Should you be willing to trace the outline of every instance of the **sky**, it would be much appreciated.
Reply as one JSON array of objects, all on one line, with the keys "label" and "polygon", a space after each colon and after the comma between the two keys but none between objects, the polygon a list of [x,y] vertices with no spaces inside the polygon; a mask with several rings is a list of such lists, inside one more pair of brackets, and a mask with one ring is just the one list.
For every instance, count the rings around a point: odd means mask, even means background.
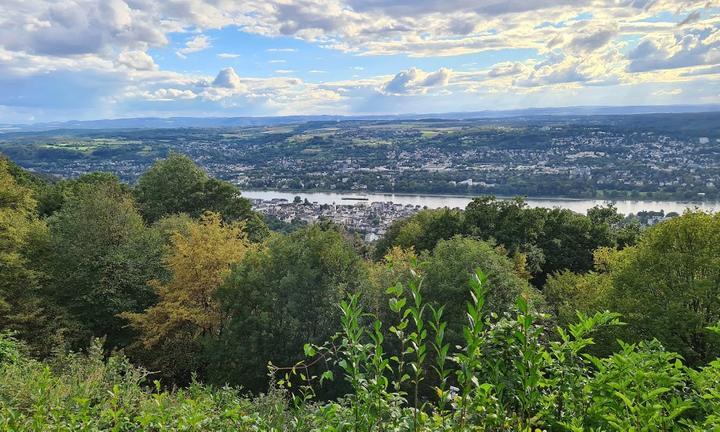
[{"label": "sky", "polygon": [[720,0],[224,0],[0,0],[0,123],[27,123],[51,121],[154,116],[256,116],[325,114],[348,115],[453,112],[541,107],[608,105],[720,104]]}]

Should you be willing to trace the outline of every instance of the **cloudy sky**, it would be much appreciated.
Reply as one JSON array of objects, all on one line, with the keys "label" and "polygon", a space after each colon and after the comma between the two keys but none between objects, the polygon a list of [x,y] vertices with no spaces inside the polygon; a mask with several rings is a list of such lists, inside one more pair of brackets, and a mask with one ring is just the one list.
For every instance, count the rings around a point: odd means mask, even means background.
[{"label": "cloudy sky", "polygon": [[224,116],[310,114],[417,113],[585,105],[720,104],[720,0],[232,0],[0,0],[0,123],[149,116]]}]

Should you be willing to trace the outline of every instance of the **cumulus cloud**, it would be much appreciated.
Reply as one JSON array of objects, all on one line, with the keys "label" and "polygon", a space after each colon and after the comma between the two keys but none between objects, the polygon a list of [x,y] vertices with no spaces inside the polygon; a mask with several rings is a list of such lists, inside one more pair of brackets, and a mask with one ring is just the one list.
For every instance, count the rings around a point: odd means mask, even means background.
[{"label": "cumulus cloud", "polygon": [[232,67],[228,67],[220,71],[215,78],[212,83],[213,87],[218,87],[237,90],[240,90],[245,88],[238,75]]},{"label": "cumulus cloud", "polygon": [[157,101],[189,100],[194,99],[199,96],[191,90],[184,90],[172,88],[168,88],[166,89],[159,89],[149,92],[144,92],[143,95],[146,100]]},{"label": "cumulus cloud", "polygon": [[[21,0],[6,0],[0,7],[0,71],[2,104],[13,106],[38,102],[43,94],[23,97],[19,89],[49,88],[53,83],[59,88],[85,89],[83,99],[96,116],[98,106],[115,106],[135,99],[153,101],[155,107],[185,105],[213,109],[217,107],[254,107],[262,113],[328,109],[338,113],[345,109],[373,111],[372,102],[382,95],[405,95],[419,101],[449,101],[461,94],[561,94],[566,89],[623,83],[625,89],[638,88],[648,82],[662,82],[661,88],[683,88],[679,83],[704,82],[714,84],[719,65],[720,13],[705,0],[430,0],[250,0],[239,2],[220,0]],[[277,53],[305,52],[307,45],[338,51],[330,61],[341,61],[333,65],[311,64],[313,75],[326,70],[346,74],[346,81],[311,84],[291,76],[257,77],[240,76],[231,68],[221,70],[217,75],[161,69],[153,60],[175,51],[181,56],[212,48],[208,33],[222,38],[225,32],[207,33],[228,26],[261,37],[289,36],[305,42],[264,50]],[[382,69],[395,63],[372,62],[360,79],[350,67],[365,60],[365,56],[435,57],[480,54],[477,64],[483,64],[497,52],[500,59],[516,59],[471,72],[454,72],[444,68],[427,72],[413,67],[392,76],[398,69]],[[291,62],[298,56],[290,54],[278,74],[303,67]],[[212,51],[218,59],[238,59],[237,53]],[[390,103],[407,104],[409,98],[383,98]],[[247,61],[268,62],[267,53],[258,51],[258,59]],[[688,98],[695,93],[687,92],[663,98]],[[100,91],[91,80],[110,85]],[[169,49],[170,38],[182,44]],[[661,97],[652,94],[657,88],[645,91],[648,97]],[[59,80],[50,84],[45,77],[52,76]],[[173,104],[154,103],[173,100]]]},{"label": "cumulus cloud", "polygon": [[206,49],[211,47],[210,40],[207,36],[203,35],[199,35],[187,40],[184,47],[180,49],[176,52],[179,57],[184,58],[191,53],[198,52]]},{"label": "cumulus cloud", "polygon": [[628,55],[629,60],[628,71],[633,72],[643,72],[657,70],[682,68],[696,66],[712,65],[720,63],[720,28],[696,28],[669,36],[652,36],[644,38]]},{"label": "cumulus cloud", "polygon": [[401,95],[408,94],[425,93],[429,87],[439,87],[447,85],[452,73],[448,68],[441,68],[434,72],[428,73],[416,68],[412,68],[408,70],[400,72],[382,86],[381,92],[385,94]]},{"label": "cumulus cloud", "polygon": [[702,15],[701,11],[700,10],[696,10],[687,15],[687,17],[677,24],[678,26],[679,27],[694,23],[700,20]]},{"label": "cumulus cloud", "polygon": [[526,69],[524,65],[518,62],[502,62],[493,66],[488,72],[488,76],[492,78],[517,75],[525,71]]},{"label": "cumulus cloud", "polygon": [[594,51],[601,48],[607,44],[617,35],[618,31],[617,27],[613,25],[608,25],[610,26],[591,28],[584,28],[571,37],[571,39],[567,45],[567,49],[571,52],[578,53],[584,53]]},{"label": "cumulus cloud", "polygon": [[157,70],[157,66],[152,57],[143,51],[135,50],[137,51],[125,51],[120,54],[119,55],[116,61],[117,64],[133,69],[143,71]]},{"label": "cumulus cloud", "polygon": [[44,55],[65,56],[106,53],[114,47],[123,47],[133,49],[150,46],[160,46],[168,43],[165,33],[171,29],[157,21],[154,17],[145,15],[133,9],[123,0],[74,0],[62,2],[29,0],[25,2],[16,2],[3,6],[3,12],[0,17],[0,40],[6,49]]},{"label": "cumulus cloud", "polygon": [[563,84],[605,85],[615,84],[621,81],[622,77],[623,61],[622,56],[616,48],[604,48],[606,49],[581,56],[577,56],[562,54],[551,54],[543,61],[536,63],[530,67],[523,68],[523,73],[516,75],[513,84],[520,87],[530,87],[549,86]]}]

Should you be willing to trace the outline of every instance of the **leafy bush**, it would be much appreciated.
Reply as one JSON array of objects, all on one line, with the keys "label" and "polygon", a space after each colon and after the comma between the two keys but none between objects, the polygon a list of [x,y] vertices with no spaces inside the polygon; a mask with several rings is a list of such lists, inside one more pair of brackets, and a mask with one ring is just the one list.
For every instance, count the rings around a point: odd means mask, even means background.
[{"label": "leafy bush", "polygon": [[[305,345],[306,360],[289,367],[269,366],[275,384],[268,393],[252,397],[235,388],[216,388],[193,381],[186,389],[166,390],[156,381],[148,385],[149,372],[133,366],[119,353],[104,359],[101,341],[96,341],[85,354],[61,354],[44,363],[27,358],[16,340],[0,335],[0,429],[17,431],[103,430],[122,431],[200,430],[285,431],[531,431],[542,430],[599,431],[716,430],[720,425],[720,360],[698,370],[685,367],[679,355],[665,351],[657,340],[632,344],[620,343],[621,350],[608,357],[596,357],[585,353],[597,328],[621,324],[617,314],[602,311],[591,316],[579,314],[576,324],[548,331],[546,316],[535,312],[521,296],[514,312],[502,316],[486,315],[483,310],[489,279],[479,271],[472,277],[461,344],[453,348],[446,342],[443,307],[435,308],[425,302],[419,276],[387,289],[391,311],[398,315],[393,326],[384,330],[383,323],[364,311],[358,294],[353,294],[340,304],[341,331],[323,345]],[[315,401],[318,389],[340,379],[349,385],[350,392],[335,401]]]}]

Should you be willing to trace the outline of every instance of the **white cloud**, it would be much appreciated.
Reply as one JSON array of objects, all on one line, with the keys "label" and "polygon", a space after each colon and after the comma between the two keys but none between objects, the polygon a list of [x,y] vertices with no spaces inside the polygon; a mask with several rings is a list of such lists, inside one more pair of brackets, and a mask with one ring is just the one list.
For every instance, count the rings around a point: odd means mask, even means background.
[{"label": "white cloud", "polygon": [[526,70],[526,67],[522,63],[516,62],[502,62],[496,64],[492,67],[488,73],[488,76],[494,78],[498,77],[518,75]]},{"label": "white cloud", "polygon": [[125,66],[132,69],[144,71],[157,70],[157,66],[152,57],[143,51],[135,50],[137,51],[125,51],[120,54],[116,60],[117,64]]},{"label": "white cloud", "polygon": [[49,56],[73,56],[87,54],[107,54],[114,48],[138,49],[150,46],[160,46],[167,43],[166,32],[170,31],[172,27],[157,21],[155,17],[146,15],[134,10],[123,0],[94,1],[90,0],[74,0],[62,2],[34,0],[7,2],[0,9],[0,39],[2,45],[9,50]]},{"label": "white cloud", "polygon": [[681,26],[683,26],[694,23],[700,20],[702,16],[701,10],[697,10],[687,14],[689,15],[676,25]]},{"label": "white cloud", "polygon": [[[475,104],[488,104],[487,94],[502,94],[513,100],[544,95],[548,102],[569,98],[568,88],[590,92],[590,88],[623,84],[615,98],[643,88],[649,102],[653,97],[691,102],[700,92],[687,91],[687,86],[716,86],[720,58],[720,13],[705,0],[429,0],[249,0],[240,2],[223,0],[4,0],[0,4],[0,105],[22,107],[23,115],[44,103],[57,105],[57,112],[77,113],[83,107],[97,117],[106,108],[133,101],[163,101],[152,106],[193,106],[211,111],[221,104],[266,113],[295,110],[372,111],[398,100],[398,109],[426,105],[441,110],[443,100],[450,105],[464,94],[473,94]],[[298,45],[341,51],[332,59],[333,75],[344,70],[347,81],[313,84],[286,75],[267,78],[240,77],[232,68],[221,70],[216,76],[163,70],[154,62],[163,58],[155,49],[166,47],[179,37],[184,45],[176,50],[181,57],[210,47],[212,41],[204,34],[230,26],[261,37],[287,36],[300,41]],[[391,76],[398,69],[387,70],[372,78],[369,72],[353,76],[367,56],[441,57],[488,53],[476,63],[481,66],[497,51],[499,58],[518,58],[465,73],[444,68],[429,72],[412,68]],[[296,55],[288,55],[287,65],[275,72],[282,75],[306,68],[292,62]],[[269,53],[301,52],[294,47],[266,48]],[[240,58],[239,53],[212,53],[222,60]],[[324,73],[323,59],[318,59],[309,73]],[[267,54],[260,52],[254,61],[267,62]],[[674,89],[683,90],[679,94],[663,94]],[[443,64],[458,64],[455,58]]]},{"label": "white cloud", "polygon": [[199,96],[190,90],[183,90],[172,88],[168,88],[166,89],[160,89],[150,92],[144,92],[143,96],[146,100],[157,101],[189,100],[197,98]]},{"label": "white cloud", "polygon": [[631,72],[642,72],[656,70],[682,68],[696,66],[712,65],[720,63],[720,27],[695,27],[684,30],[673,35],[651,36],[645,37],[629,54],[630,63],[627,69]]},{"label": "white cloud", "polygon": [[189,54],[205,50],[211,46],[210,40],[207,36],[203,35],[199,35],[187,40],[184,47],[180,49],[176,52],[179,57],[184,58]]},{"label": "white cloud", "polygon": [[212,83],[213,87],[218,87],[236,90],[244,89],[245,87],[241,82],[240,78],[232,67],[228,67],[220,71],[215,78]]},{"label": "white cloud", "polygon": [[448,68],[441,68],[434,72],[428,73],[416,68],[412,68],[408,70],[400,72],[382,86],[381,92],[385,94],[396,95],[424,93],[431,87],[441,87],[447,85],[452,73]]},{"label": "white cloud", "polygon": [[652,95],[655,96],[661,96],[659,97],[668,96],[677,96],[683,93],[683,90],[678,88],[674,88],[676,89],[661,89],[653,92]]},{"label": "white cloud", "polygon": [[595,27],[591,26],[586,27],[584,26],[572,36],[566,47],[569,52],[576,53],[585,53],[594,51],[603,47],[606,45],[617,35],[618,31],[617,27],[613,25]]}]

